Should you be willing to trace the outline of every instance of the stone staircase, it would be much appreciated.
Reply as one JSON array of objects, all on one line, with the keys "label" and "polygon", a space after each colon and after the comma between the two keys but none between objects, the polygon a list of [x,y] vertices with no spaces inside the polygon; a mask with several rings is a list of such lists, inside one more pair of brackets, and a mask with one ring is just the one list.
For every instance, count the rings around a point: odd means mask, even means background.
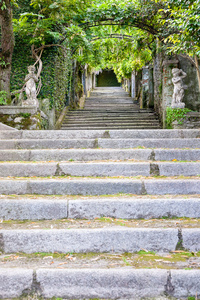
[{"label": "stone staircase", "polygon": [[138,104],[133,104],[133,100],[129,96],[122,88],[114,88],[97,88],[91,92],[91,97],[86,99],[84,109],[74,110],[69,111],[66,116],[62,125],[62,130],[71,129],[69,130],[78,129],[100,130],[111,129],[159,129],[160,127],[159,121],[156,115],[153,110],[140,109]]},{"label": "stone staircase", "polygon": [[200,298],[200,138],[200,130],[61,130],[59,131],[0,131],[0,291],[0,299],[155,299],[196,299]]}]

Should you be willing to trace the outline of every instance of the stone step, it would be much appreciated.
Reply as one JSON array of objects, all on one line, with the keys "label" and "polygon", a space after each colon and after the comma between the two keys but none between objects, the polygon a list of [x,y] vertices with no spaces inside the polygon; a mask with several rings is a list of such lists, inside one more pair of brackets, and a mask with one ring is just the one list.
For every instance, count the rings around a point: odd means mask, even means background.
[{"label": "stone step", "polygon": [[4,131],[0,131],[0,139],[4,140],[11,139],[15,139],[13,140],[20,139],[94,139],[98,138],[123,139],[150,139],[154,140],[161,139],[174,139],[174,143],[176,139],[200,139],[200,129],[196,129],[170,130],[156,129],[158,130],[101,130],[97,131],[91,130],[84,130],[80,132],[80,130],[73,131],[67,130],[68,131],[56,130],[57,131],[49,130],[22,130],[10,131],[6,130]]},{"label": "stone step", "polygon": [[49,195],[114,195],[118,193],[141,195],[149,194],[150,195],[185,195],[200,194],[200,178],[190,178],[178,179],[173,177],[161,179],[153,179],[117,178],[89,178],[85,177],[80,179],[75,177],[43,178],[13,178],[9,177],[0,181],[0,194],[8,195],[13,194],[22,195],[26,194]]},{"label": "stone step", "polygon": [[109,99],[105,99],[103,102],[101,99],[97,100],[97,99],[86,100],[85,103],[84,108],[88,108],[89,109],[92,107],[96,106],[96,110],[98,108],[101,108],[103,106],[107,107],[112,106],[114,108],[124,108],[129,107],[129,106],[133,108],[137,108],[138,110],[138,106],[134,104],[132,100],[131,101],[127,98],[128,99],[115,99],[111,100]]},{"label": "stone step", "polygon": [[110,120],[91,120],[93,121],[87,120],[69,120],[66,118],[63,123],[63,125],[67,125],[71,126],[76,125],[81,125],[89,127],[90,126],[96,127],[101,126],[118,126],[116,125],[123,126],[138,126],[159,125],[159,121],[155,119],[151,120]]},{"label": "stone step", "polygon": [[152,117],[156,117],[158,116],[153,113],[149,112],[150,113],[135,113],[131,112],[131,113],[126,112],[112,113],[108,111],[96,112],[91,111],[87,111],[87,112],[80,113],[82,112],[75,114],[77,113],[72,114],[70,111],[67,115],[69,115],[72,117],[70,118],[77,117],[85,117],[83,118],[89,117],[93,117],[98,118],[102,117],[117,118],[121,117],[122,118],[126,118],[124,117],[131,118],[141,118]]},{"label": "stone step", "polygon": [[200,161],[200,150],[194,149],[183,150],[181,149],[47,149],[17,150],[9,149],[9,151],[5,150],[0,150],[0,161],[85,161],[108,160],[122,160],[120,161],[128,160],[145,161],[143,160],[160,161]]},{"label": "stone step", "polygon": [[75,125],[69,126],[63,125],[61,129],[62,130],[82,130],[106,130],[110,129],[115,130],[125,130],[127,129],[142,130],[140,129],[145,130],[150,129],[148,130],[156,129],[160,129],[160,126],[158,125],[138,125],[139,126],[135,125],[131,126],[132,125],[126,125],[124,126],[119,124],[119,125],[112,126],[108,124],[109,125],[100,127],[102,126],[95,127],[91,125],[84,127],[79,124],[80,125]]},{"label": "stone step", "polygon": [[200,148],[200,139],[187,139],[189,138],[181,139],[180,138],[174,139],[144,139],[103,139],[99,138],[101,139],[97,139],[98,145],[98,147],[103,148],[111,148],[116,149],[123,148],[121,149],[130,148],[143,147],[150,148]]},{"label": "stone step", "polygon": [[[44,220],[44,229],[32,229],[28,228],[24,229],[18,229],[18,225],[16,223],[14,229],[1,229],[0,234],[1,238],[0,251],[4,253],[12,253],[16,252],[31,253],[41,252],[54,253],[86,253],[95,252],[102,253],[106,252],[119,253],[133,253],[145,249],[146,251],[165,252],[175,251],[180,247],[186,251],[195,252],[200,252],[200,228],[136,228],[120,226],[95,228],[82,228],[74,229],[65,224],[65,229],[53,229],[49,226],[45,226],[46,222]],[[42,225],[42,221],[40,221],[40,228]]]},{"label": "stone step", "polygon": [[72,130],[75,129],[75,130],[80,129],[82,130],[87,129],[97,130],[101,129],[114,129],[118,130],[131,128],[129,129],[159,129],[160,127],[159,123],[156,122],[156,123],[142,124],[144,123],[138,124],[130,124],[130,126],[127,122],[127,124],[119,123],[113,124],[108,123],[96,124],[89,124],[86,122],[80,123],[76,123],[76,122],[72,124],[70,122],[68,123],[64,123],[62,127],[62,131],[64,127]]},{"label": "stone step", "polygon": [[113,116],[120,116],[118,115],[127,116],[140,116],[155,115],[156,117],[156,113],[152,111],[147,111],[141,110],[143,111],[137,110],[127,110],[129,111],[123,110],[110,111],[104,110],[106,111],[100,110],[102,111],[97,111],[91,110],[93,111],[88,110],[81,109],[77,110],[69,110],[70,115],[74,116],[85,115],[104,115],[102,114],[108,115],[112,117]]},{"label": "stone step", "polygon": [[126,121],[124,122],[146,122],[146,124],[149,120],[150,122],[154,121],[158,123],[159,122],[154,116],[150,116],[145,118],[125,117],[114,117],[116,118],[107,117],[101,116],[103,117],[96,117],[90,116],[86,117],[82,116],[78,117],[79,116],[75,117],[67,116],[66,117],[64,121],[65,122],[100,122],[104,121],[114,123],[118,122],[119,123]]},{"label": "stone step", "polygon": [[2,254],[0,256],[0,266],[1,270],[11,268],[28,268],[37,270],[41,268],[62,269],[69,270],[75,268],[80,270],[89,269],[94,269],[96,268],[104,270],[112,268],[114,266],[118,269],[127,270],[131,268],[137,270],[142,268],[155,269],[153,268],[162,269],[176,269],[183,270],[187,268],[189,269],[198,270],[200,261],[200,253],[194,253],[186,251],[181,251],[166,253],[156,253],[142,250],[135,253],[90,253],[86,254],[76,253],[40,253],[26,254],[22,253]]},{"label": "stone step", "polygon": [[122,114],[139,114],[143,115],[151,113],[154,114],[156,113],[152,110],[142,109],[139,110],[138,108],[136,109],[128,109],[130,110],[124,109],[120,109],[108,110],[104,109],[100,110],[98,108],[95,112],[95,110],[84,109],[74,110],[70,110],[70,112],[72,115],[75,114],[89,113],[96,113],[103,114],[101,113],[117,114],[121,113]]},{"label": "stone step", "polygon": [[[119,219],[108,217],[99,217],[101,218],[89,219],[66,219],[46,220],[35,220],[33,223],[32,220],[24,220],[23,222],[20,220],[8,220],[10,221],[2,220],[1,223],[1,229],[3,232],[8,230],[12,231],[19,230],[47,230],[51,229],[58,230],[67,230],[71,229],[76,230],[80,229],[91,230],[97,229],[96,230],[104,229],[112,231],[114,229],[149,229],[158,229],[160,230],[169,228],[170,229],[175,229],[179,231],[186,229],[200,229],[200,219],[190,218],[175,218],[151,219],[147,220],[143,219]],[[177,248],[184,247],[179,245]]]},{"label": "stone step", "polygon": [[117,104],[115,105],[122,104],[126,104],[124,105],[128,104],[133,105],[133,100],[132,100],[128,97],[117,97],[119,98],[113,97],[106,98],[96,97],[93,97],[86,99],[85,104],[91,105],[96,104],[100,105],[105,104]]},{"label": "stone step", "polygon": [[100,138],[94,139],[58,139],[58,136],[57,139],[24,139],[1,140],[0,149],[49,149],[49,148],[53,149],[86,148],[99,148],[122,149],[142,147],[149,148],[177,148],[181,149],[186,148],[200,148],[200,139],[178,139],[180,138],[174,139],[119,139]]},{"label": "stone step", "polygon": [[155,115],[151,114],[148,114],[144,116],[140,115],[139,116],[135,115],[121,115],[123,116],[118,115],[114,116],[106,115],[105,116],[101,114],[102,115],[96,115],[96,116],[92,114],[84,115],[84,114],[82,115],[80,114],[76,116],[75,115],[71,116],[71,114],[67,114],[66,117],[67,119],[74,120],[81,120],[79,119],[88,120],[102,120],[100,119],[105,118],[107,120],[145,120],[147,118],[151,120],[151,119],[155,119]]},{"label": "stone step", "polygon": [[115,108],[117,106],[118,109],[122,108],[125,109],[133,108],[133,105],[131,104],[121,104],[117,103],[119,104],[112,103],[114,104],[109,103],[105,104],[93,103],[89,104],[88,102],[88,104],[86,103],[84,107],[84,109],[88,110],[97,109],[102,109]]},{"label": "stone step", "polygon": [[89,104],[91,103],[86,104],[88,103],[85,104],[84,109],[88,110],[97,109],[95,110],[100,109],[106,109],[110,108],[115,109],[116,105],[118,109],[122,108],[123,109],[127,109],[132,108],[130,109],[134,108],[133,104],[120,103],[116,104],[118,103],[109,103],[105,104],[103,103],[101,104],[97,103],[94,102],[94,103]]},{"label": "stone step", "polygon": [[[70,196],[34,196],[29,195],[25,196],[3,196],[2,194],[0,204],[0,220],[39,220],[78,219],[84,219],[84,220],[101,218],[102,217],[120,219],[121,224],[126,225],[121,219],[152,219],[165,218],[169,221],[170,218],[181,218],[181,220],[172,220],[181,226],[180,227],[184,226],[183,218],[200,218],[200,198],[188,196],[180,197],[163,197],[159,196],[155,197],[123,195],[102,197]],[[151,222],[141,221],[134,224],[141,226],[151,226]],[[161,223],[157,226],[170,226],[175,224]],[[188,219],[185,219],[187,226],[191,224]],[[117,220],[111,220],[107,220],[115,224]],[[194,222],[194,226],[200,225],[199,223]],[[74,220],[72,225],[74,227]],[[155,220],[151,221],[155,223]]]},{"label": "stone step", "polygon": [[103,120],[112,122],[121,121],[137,121],[139,122],[143,121],[148,121],[154,120],[158,121],[158,118],[157,118],[153,115],[140,116],[138,117],[133,115],[127,116],[119,116],[119,115],[114,116],[100,115],[96,116],[90,115],[88,114],[87,116],[85,115],[74,116],[68,115],[64,118],[71,121],[78,120],[84,120],[93,121],[91,120],[97,121],[101,121]]},{"label": "stone step", "polygon": [[147,298],[150,299],[161,299],[166,300],[174,296],[177,299],[187,298],[191,296],[195,297],[200,294],[200,289],[199,285],[200,277],[200,270],[173,270],[169,271],[165,269],[161,270],[153,269],[125,269],[121,268],[115,269],[63,269],[54,269],[49,267],[35,270],[34,269],[20,268],[0,269],[0,275],[2,279],[0,283],[0,294],[1,298],[15,298],[23,296],[24,291],[30,291],[31,294],[35,294],[45,298],[49,298],[78,299],[128,299],[136,299],[135,296],[139,299]]},{"label": "stone step", "polygon": [[36,176],[40,177],[55,176],[91,176],[95,177],[110,176],[179,176],[200,176],[200,162],[158,162],[154,163],[148,162],[88,162],[35,162],[14,162],[4,162],[0,164],[0,177],[6,177],[10,176],[17,177],[31,177]]}]

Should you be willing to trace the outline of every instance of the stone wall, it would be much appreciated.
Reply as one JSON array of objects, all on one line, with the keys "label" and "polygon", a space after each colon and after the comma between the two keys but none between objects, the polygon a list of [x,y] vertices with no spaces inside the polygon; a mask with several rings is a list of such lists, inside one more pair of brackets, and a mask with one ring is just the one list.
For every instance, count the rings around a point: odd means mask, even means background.
[{"label": "stone wall", "polygon": [[187,86],[185,90],[185,94],[183,102],[185,102],[186,106],[186,108],[188,108],[195,111],[200,111],[200,93],[198,84],[197,73],[195,66],[187,59],[181,56],[178,56],[179,64],[179,68],[181,68],[187,75],[186,79],[185,77],[184,80],[184,84]]}]

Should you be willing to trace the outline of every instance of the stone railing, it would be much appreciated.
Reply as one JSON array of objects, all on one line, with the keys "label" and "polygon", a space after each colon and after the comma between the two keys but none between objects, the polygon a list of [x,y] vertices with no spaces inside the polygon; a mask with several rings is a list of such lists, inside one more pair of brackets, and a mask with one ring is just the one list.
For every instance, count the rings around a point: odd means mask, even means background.
[{"label": "stone railing", "polygon": [[24,107],[20,106],[0,106],[0,121],[4,124],[13,128],[18,129],[26,129],[31,130],[40,129],[42,121],[42,116],[40,112],[38,112],[37,108],[33,106],[28,106]]}]

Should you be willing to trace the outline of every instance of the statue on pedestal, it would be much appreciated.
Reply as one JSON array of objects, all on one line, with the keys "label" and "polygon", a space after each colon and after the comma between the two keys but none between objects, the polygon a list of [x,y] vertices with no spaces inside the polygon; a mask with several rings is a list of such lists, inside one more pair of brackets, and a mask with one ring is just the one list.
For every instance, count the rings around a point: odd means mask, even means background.
[{"label": "statue on pedestal", "polygon": [[173,108],[183,108],[185,107],[185,103],[182,102],[182,101],[184,97],[184,87],[182,79],[186,77],[187,75],[182,69],[174,68],[173,67],[172,72],[173,76],[172,81],[174,85],[174,89],[173,98],[171,106]]},{"label": "statue on pedestal", "polygon": [[28,67],[28,71],[29,73],[25,78],[25,90],[27,98],[28,99],[22,102],[22,106],[34,106],[39,107],[39,103],[37,97],[37,93],[36,82],[38,82],[38,78],[34,71],[36,71],[35,66],[32,66],[32,65]]}]

